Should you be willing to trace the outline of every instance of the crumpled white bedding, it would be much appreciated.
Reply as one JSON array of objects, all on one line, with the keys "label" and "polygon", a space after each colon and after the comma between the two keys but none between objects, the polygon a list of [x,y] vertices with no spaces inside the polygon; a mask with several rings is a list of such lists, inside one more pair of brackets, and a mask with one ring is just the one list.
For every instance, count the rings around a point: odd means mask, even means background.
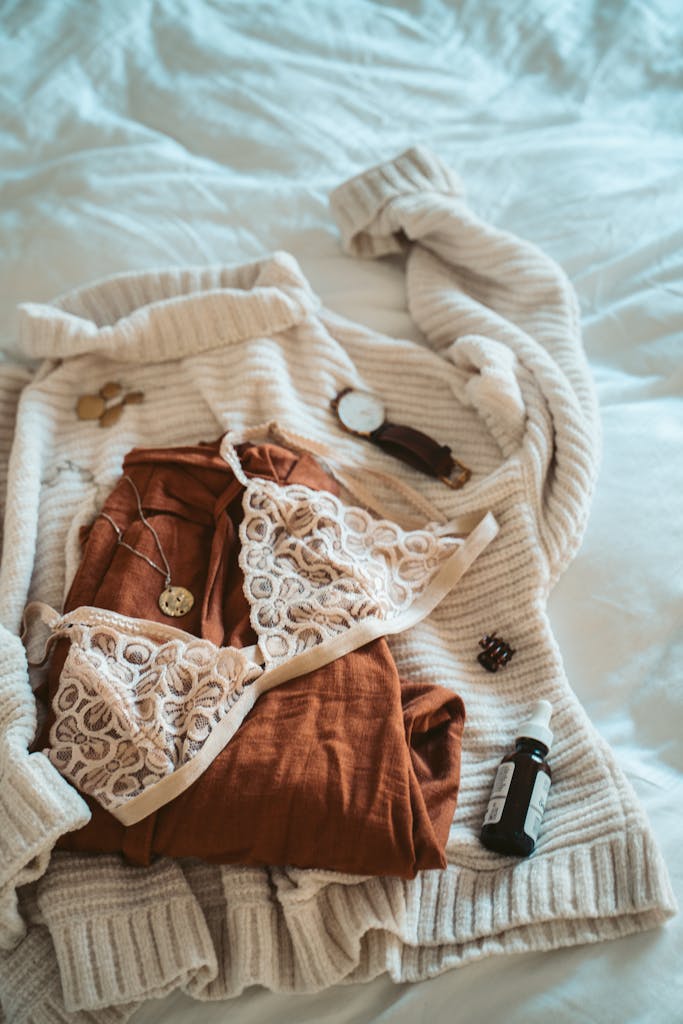
[{"label": "crumpled white bedding", "polygon": [[[405,308],[401,270],[395,262],[361,263],[342,256],[327,205],[327,193],[346,177],[419,141],[459,170],[473,207],[485,217],[539,244],[565,267],[580,296],[587,350],[597,383],[604,431],[602,471],[584,548],[552,594],[550,613],[571,682],[597,728],[609,742],[650,817],[680,900],[683,894],[683,681],[681,630],[683,427],[681,416],[683,308],[683,21],[677,0],[422,2],[223,2],[219,0],[108,2],[9,0],[0,9],[0,342],[7,359],[13,359],[16,303],[43,299],[110,272],[173,264],[240,261],[280,248],[292,251],[328,306],[387,333],[416,336]],[[673,1022],[682,1019],[683,919],[679,916],[661,930],[591,947],[481,962],[420,984],[396,986],[386,979],[309,996],[281,996],[254,990],[227,1004],[197,1004],[178,993],[138,1009],[135,1024],[209,1024],[230,1019],[248,1022],[447,1022],[466,1010],[469,1022]]]}]

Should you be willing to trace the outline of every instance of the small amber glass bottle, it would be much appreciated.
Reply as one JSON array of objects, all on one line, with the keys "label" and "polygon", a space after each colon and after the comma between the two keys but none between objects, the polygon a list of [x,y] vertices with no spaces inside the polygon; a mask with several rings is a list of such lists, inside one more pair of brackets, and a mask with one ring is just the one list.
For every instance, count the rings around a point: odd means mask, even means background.
[{"label": "small amber glass bottle", "polygon": [[553,735],[549,727],[552,710],[549,701],[541,700],[534,703],[530,716],[520,727],[517,734],[515,751],[505,756],[498,767],[481,832],[481,841],[488,848],[504,854],[527,856],[533,851],[538,837],[546,801],[551,782],[551,771],[545,759],[551,746]]}]

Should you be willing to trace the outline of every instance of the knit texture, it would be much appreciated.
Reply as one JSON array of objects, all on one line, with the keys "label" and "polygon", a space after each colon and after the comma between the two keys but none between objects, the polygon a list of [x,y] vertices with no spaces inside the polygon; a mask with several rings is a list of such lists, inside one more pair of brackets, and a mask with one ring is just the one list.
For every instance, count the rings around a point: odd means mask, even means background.
[{"label": "knit texture", "polygon": [[[425,344],[382,336],[320,308],[295,261],[284,253],[251,265],[119,276],[22,312],[22,350],[46,361],[20,397],[9,467],[0,597],[2,664],[0,679],[0,943],[0,992],[10,1021],[86,1020],[115,1006],[121,1021],[135,1003],[180,987],[197,998],[219,1000],[254,984],[296,993],[389,973],[395,981],[416,980],[493,953],[549,949],[624,935],[660,924],[676,910],[668,876],[635,795],[569,687],[544,609],[549,589],[581,543],[596,473],[599,441],[595,399],[581,346],[576,298],[563,272],[536,248],[480,221],[466,205],[459,180],[429,152],[412,150],[342,185],[331,200],[348,253],[369,258],[405,250],[407,301]],[[406,881],[291,869],[223,867],[163,859],[148,869],[131,868],[112,856],[49,855],[57,835],[85,821],[86,805],[41,755],[28,755],[37,715],[17,634],[28,597],[60,606],[79,557],[78,530],[95,516],[132,446],[190,444],[270,420],[336,448],[339,457],[360,467],[395,472],[450,517],[491,509],[501,531],[458,586],[424,622],[390,641],[400,675],[457,689],[467,708],[459,805],[447,845],[448,868]],[[525,862],[484,850],[477,839],[496,766],[532,702],[541,697],[553,703],[553,783],[536,852]],[[347,385],[374,390],[384,397],[390,419],[416,426],[446,444],[474,473],[459,493],[418,474],[340,428],[330,411],[331,399]],[[77,395],[96,392],[109,379],[146,392],[143,404],[127,406],[112,430],[76,419]],[[496,628],[518,652],[503,673],[491,678],[476,662],[479,638]],[[401,512],[395,493],[379,488],[382,504]],[[15,889],[32,881],[20,894],[27,935],[17,911]]]}]

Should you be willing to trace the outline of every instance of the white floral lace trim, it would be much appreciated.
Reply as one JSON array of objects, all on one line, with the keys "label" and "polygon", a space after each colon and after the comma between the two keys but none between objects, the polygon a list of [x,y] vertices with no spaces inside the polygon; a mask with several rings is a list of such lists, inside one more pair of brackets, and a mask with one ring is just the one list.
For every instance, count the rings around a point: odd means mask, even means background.
[{"label": "white floral lace trim", "polygon": [[[346,652],[352,636],[369,638],[396,631],[420,607],[420,617],[430,611],[429,588],[446,563],[450,564],[449,588],[498,529],[490,515],[474,532],[480,535],[467,556],[468,542],[450,532],[454,524],[431,524],[421,529],[405,529],[389,519],[377,518],[359,506],[347,506],[329,492],[244,477],[235,455],[235,472],[245,484],[239,558],[251,619],[265,667],[251,660],[251,651],[217,647],[179,629],[94,608],[83,608],[48,620],[54,635],[68,635],[71,642],[53,704],[55,718],[46,755],[63,775],[127,823],[138,820],[147,804],[153,809],[183,789],[215,757],[254,702],[265,678],[273,685],[299,673]],[[149,801],[151,788],[171,795]]]},{"label": "white floral lace trim", "polygon": [[[56,625],[54,633],[68,636],[71,642],[53,704],[55,720],[50,732],[50,748],[45,752],[54,766],[83,792],[92,795],[109,810],[124,804],[192,760],[201,750],[214,727],[225,717],[244,691],[264,670],[246,658],[240,650],[231,647],[219,648],[210,642],[171,629],[172,639],[156,639],[140,631],[141,619],[129,628],[127,617],[90,610],[89,621],[83,621],[87,609],[79,609],[81,621],[65,615]],[[150,634],[164,629],[148,622]]]},{"label": "white floral lace trim", "polygon": [[387,621],[401,614],[422,594],[445,561],[464,542],[459,538],[439,534],[428,528],[407,531],[388,519],[377,519],[360,507],[345,505],[329,492],[312,490],[303,485],[280,485],[264,480],[247,481],[243,503],[244,517],[240,527],[241,550],[238,560],[244,576],[244,592],[251,609],[251,621],[267,664],[277,664],[335,636],[363,620],[373,618]]}]

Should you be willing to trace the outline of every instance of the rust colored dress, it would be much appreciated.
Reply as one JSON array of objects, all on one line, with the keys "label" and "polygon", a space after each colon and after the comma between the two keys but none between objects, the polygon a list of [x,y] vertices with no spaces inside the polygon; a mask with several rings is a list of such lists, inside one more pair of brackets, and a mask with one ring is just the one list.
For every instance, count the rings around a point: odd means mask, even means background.
[{"label": "rust colored dress", "polygon": [[[442,687],[400,680],[386,640],[382,638],[263,694],[227,746],[188,789],[138,823],[127,827],[86,794],[93,816],[86,826],[61,838],[59,848],[84,852],[121,852],[132,864],[147,865],[157,856],[196,857],[215,863],[270,864],[412,878],[419,869],[445,867],[444,849],[457,800],[464,710],[460,697]],[[219,442],[172,449],[133,449],[122,467],[138,488],[146,518],[154,525],[173,573],[173,583],[188,587],[196,597],[193,609],[180,619],[169,620],[157,606],[164,579],[153,567],[121,545],[111,524],[100,515],[85,533],[83,558],[65,603],[65,612],[85,604],[171,624],[221,646],[246,646],[256,643],[237,559],[243,488],[219,453]],[[311,456],[268,444],[240,446],[239,453],[246,474],[336,492],[336,484]],[[160,558],[150,530],[140,521],[134,490],[121,478],[103,507],[123,532],[126,543],[158,563]],[[56,691],[68,641],[60,640],[54,650],[48,682],[50,700]],[[45,749],[53,718],[50,714],[36,746]]]}]

